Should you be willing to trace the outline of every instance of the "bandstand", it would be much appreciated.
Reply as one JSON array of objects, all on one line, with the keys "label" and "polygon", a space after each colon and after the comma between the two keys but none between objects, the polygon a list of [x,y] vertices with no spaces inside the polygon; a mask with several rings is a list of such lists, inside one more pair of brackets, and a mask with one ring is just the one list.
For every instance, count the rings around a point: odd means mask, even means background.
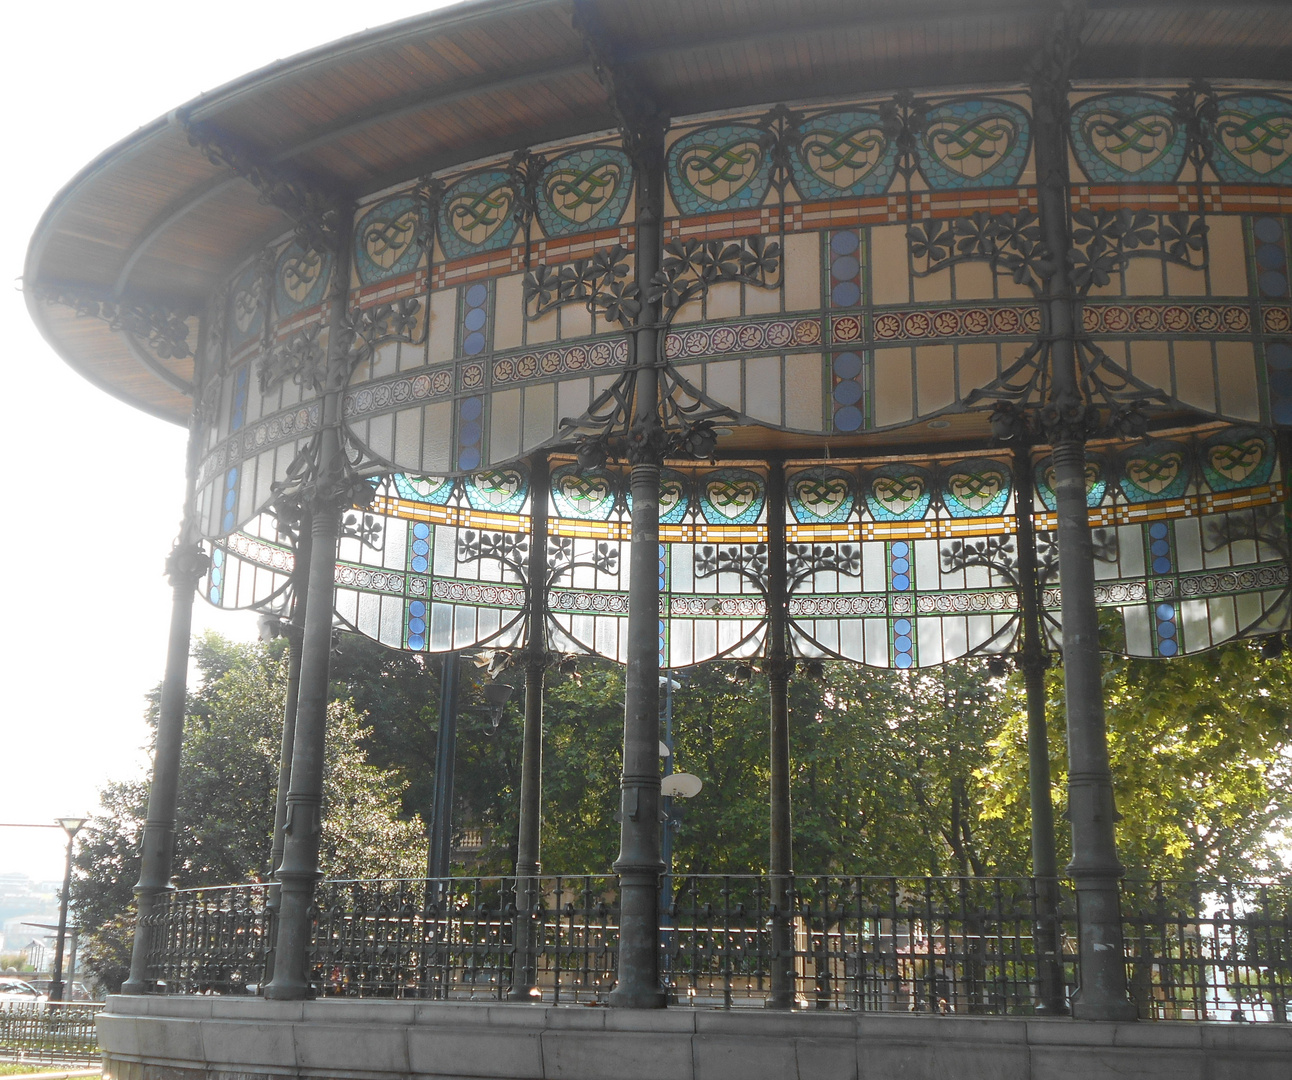
[{"label": "bandstand", "polygon": [[[1145,957],[1130,931],[1147,902],[1122,885],[1100,684],[1100,647],[1160,660],[1290,628],[1286,471],[1291,426],[1292,10],[1278,4],[1170,1],[875,0],[481,0],[360,35],[270,67],[191,102],[104,153],[58,194],[33,237],[23,281],[33,319],[83,375],[146,412],[190,427],[184,528],[169,561],[174,610],[143,853],[132,976],[100,1022],[110,1075],[135,1080],[205,1076],[1049,1075],[1084,1053],[1089,1073],[1289,1076],[1292,933],[1285,891],[1215,897],[1175,921],[1221,946]],[[1028,690],[1034,876],[1026,881],[865,882],[811,877],[793,863],[787,687],[798,666],[828,659],[906,670],[972,655],[1017,662]],[[330,646],[337,625],[414,653],[493,649],[525,670],[525,762],[515,877],[492,881],[319,883],[318,844]],[[178,893],[169,887],[191,609],[194,598],[280,617],[292,642],[272,885]],[[727,656],[756,661],[770,684],[771,849],[766,870],[661,899],[660,673]],[[581,653],[626,664],[620,856],[603,878],[559,879],[539,862],[542,689],[551,664]],[[1073,862],[1056,867],[1045,735],[1044,668],[1060,651],[1066,695]],[[1261,1025],[1202,1024],[1247,1005]],[[1168,966],[1190,990],[1163,1005]]]}]

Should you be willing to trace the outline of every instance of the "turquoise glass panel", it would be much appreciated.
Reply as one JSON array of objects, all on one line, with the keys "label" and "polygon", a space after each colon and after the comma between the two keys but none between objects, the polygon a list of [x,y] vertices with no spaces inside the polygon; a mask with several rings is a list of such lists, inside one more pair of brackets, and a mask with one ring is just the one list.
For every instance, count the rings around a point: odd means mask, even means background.
[{"label": "turquoise glass panel", "polygon": [[275,276],[275,301],[277,315],[281,318],[321,303],[326,291],[331,263],[331,256],[291,243],[278,258]]},{"label": "turquoise glass panel", "polygon": [[1216,118],[1207,127],[1213,147],[1213,166],[1222,181],[1241,183],[1284,183],[1292,178],[1292,101],[1267,95],[1235,95],[1219,99]]},{"label": "turquoise glass panel", "polygon": [[545,234],[551,238],[617,226],[624,215],[632,185],[633,172],[630,160],[623,151],[613,147],[592,147],[560,156],[544,167],[538,181],[537,216]]},{"label": "turquoise glass panel", "polygon": [[952,466],[946,471],[942,494],[944,508],[953,518],[990,517],[1002,514],[1011,492],[1011,472],[1009,466],[999,461],[979,459],[969,459]]},{"label": "turquoise glass panel", "polygon": [[698,129],[682,137],[670,148],[667,158],[667,177],[674,201],[682,214],[691,215],[723,210],[752,207],[761,204],[770,186],[771,160],[769,149],[770,135],[762,129],[746,124],[727,124]]},{"label": "turquoise glass panel", "polygon": [[380,203],[361,218],[356,228],[354,249],[356,269],[361,282],[366,285],[407,274],[416,268],[422,250],[417,238],[426,217],[421,204],[410,196],[399,196]]},{"label": "turquoise glass panel", "polygon": [[517,233],[516,198],[511,178],[506,171],[494,169],[469,175],[458,181],[446,191],[442,200],[438,233],[445,257],[451,259],[502,249],[510,246]]},{"label": "turquoise glass panel", "polygon": [[1081,167],[1091,181],[1101,183],[1133,181],[1145,183],[1174,181],[1179,174],[1186,152],[1186,136],[1168,100],[1145,94],[1105,94],[1082,102],[1074,108],[1071,120],[1071,135],[1074,152]]},{"label": "turquoise glass panel", "polygon": [[933,488],[929,471],[920,467],[898,464],[880,466],[870,471],[865,478],[864,491],[867,507],[875,521],[912,521],[922,518],[930,506]]},{"label": "turquoise glass panel", "polygon": [[961,190],[1016,185],[1026,162],[1030,145],[1029,117],[1023,109],[1009,102],[991,99],[946,102],[929,111],[922,139],[921,169],[932,190]]},{"label": "turquoise glass panel", "polygon": [[869,110],[850,110],[819,115],[803,122],[797,130],[798,137],[792,148],[795,184],[804,200],[826,200],[840,197],[880,194],[886,191],[892,179],[897,158],[897,143],[885,133],[880,113]]}]

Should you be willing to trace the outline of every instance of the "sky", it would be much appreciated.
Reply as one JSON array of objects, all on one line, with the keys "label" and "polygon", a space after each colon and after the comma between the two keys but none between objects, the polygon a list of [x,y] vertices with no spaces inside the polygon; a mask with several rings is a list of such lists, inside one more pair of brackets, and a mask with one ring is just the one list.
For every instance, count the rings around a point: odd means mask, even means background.
[{"label": "sky", "polygon": [[[11,518],[0,534],[0,606],[7,617],[0,631],[0,824],[41,823],[93,811],[103,784],[144,774],[145,696],[162,678],[171,597],[162,567],[177,532],[182,501],[184,430],[126,406],[84,381],[51,350],[30,322],[20,289],[25,250],[38,218],[61,187],[99,152],[171,109],[254,69],[344,36],[447,5],[443,0],[318,0],[307,9],[283,0],[222,0],[218,5],[146,0],[63,0],[54,7],[14,3],[0,19],[0,100],[6,101],[6,153],[0,182],[11,223],[0,238],[0,325],[5,343],[3,430],[13,455],[0,487]],[[22,873],[39,880],[61,879],[65,840],[59,830],[0,827],[0,873]],[[242,640],[256,636],[254,615],[217,612],[198,599],[194,614],[195,634],[209,628]]]}]

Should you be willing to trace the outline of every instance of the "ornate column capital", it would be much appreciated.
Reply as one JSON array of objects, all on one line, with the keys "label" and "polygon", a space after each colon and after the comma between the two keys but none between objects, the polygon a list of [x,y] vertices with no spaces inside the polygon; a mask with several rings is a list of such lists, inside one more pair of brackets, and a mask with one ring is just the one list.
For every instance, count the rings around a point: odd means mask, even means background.
[{"label": "ornate column capital", "polygon": [[182,588],[195,589],[198,582],[211,565],[211,560],[197,543],[188,544],[177,543],[167,558],[165,565],[165,574],[173,588]]}]

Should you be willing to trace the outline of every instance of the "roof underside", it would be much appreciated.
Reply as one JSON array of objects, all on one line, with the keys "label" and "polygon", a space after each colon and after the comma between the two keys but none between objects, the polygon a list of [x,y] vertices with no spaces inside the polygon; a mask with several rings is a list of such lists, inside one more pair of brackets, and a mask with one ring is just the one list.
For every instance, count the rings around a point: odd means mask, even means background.
[{"label": "roof underside", "polygon": [[[356,197],[435,170],[555,139],[616,126],[610,100],[594,70],[568,0],[475,0],[338,42],[260,71],[189,103],[187,114],[258,150],[263,160],[304,173]],[[1020,79],[1046,35],[1055,4],[1030,0],[592,0],[583,8],[618,69],[626,72],[670,115],[911,87],[929,88]],[[162,118],[96,159],[55,198],[32,240],[25,273],[26,285],[63,285],[97,298],[151,297],[190,311],[246,256],[292,224],[250,184],[206,160],[172,118]],[[1287,78],[1292,34],[1292,4],[1185,0],[1091,0],[1078,78]],[[160,372],[101,321],[62,316],[29,293],[32,314],[58,352],[88,378],[147,411],[181,422],[189,411],[185,364],[173,362]]]}]

